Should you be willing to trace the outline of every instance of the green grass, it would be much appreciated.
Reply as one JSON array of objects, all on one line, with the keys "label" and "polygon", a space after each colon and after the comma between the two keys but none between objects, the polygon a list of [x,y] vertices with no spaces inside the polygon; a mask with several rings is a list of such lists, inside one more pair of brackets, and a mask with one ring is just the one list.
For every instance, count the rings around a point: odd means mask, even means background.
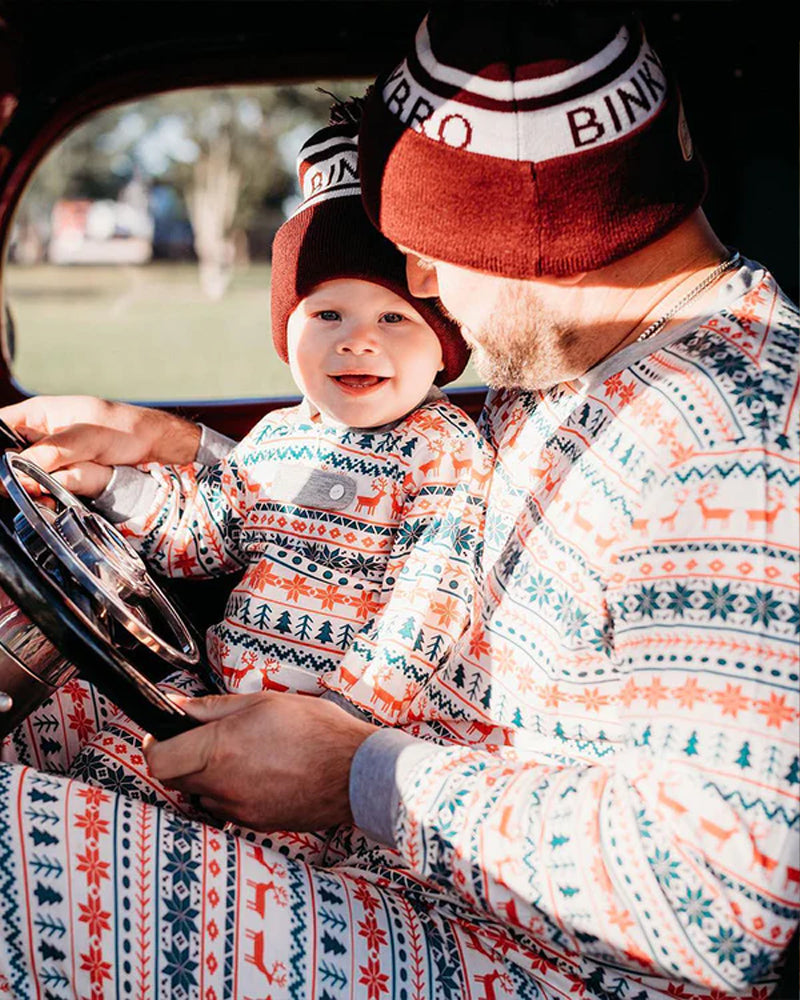
[{"label": "green grass", "polygon": [[[299,394],[286,365],[275,355],[270,333],[268,264],[239,268],[223,300],[210,302],[200,288],[195,267],[190,264],[159,263],[142,266],[7,266],[5,297],[14,317],[16,346],[12,372],[16,382],[28,393],[87,393],[108,398],[153,402],[273,397]],[[477,385],[479,379],[469,367],[456,385]]]}]

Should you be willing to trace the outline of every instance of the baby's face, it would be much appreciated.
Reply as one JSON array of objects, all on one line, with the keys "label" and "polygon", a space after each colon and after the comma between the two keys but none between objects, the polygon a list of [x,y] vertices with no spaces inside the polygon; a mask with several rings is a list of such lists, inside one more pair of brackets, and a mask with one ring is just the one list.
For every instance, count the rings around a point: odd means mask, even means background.
[{"label": "baby's face", "polygon": [[325,414],[339,422],[354,427],[376,427],[399,419],[416,407],[426,396],[443,365],[441,347],[436,334],[407,301],[384,287],[364,280],[340,278],[322,283],[300,302],[290,317],[287,325],[289,362],[293,376],[302,392]]}]

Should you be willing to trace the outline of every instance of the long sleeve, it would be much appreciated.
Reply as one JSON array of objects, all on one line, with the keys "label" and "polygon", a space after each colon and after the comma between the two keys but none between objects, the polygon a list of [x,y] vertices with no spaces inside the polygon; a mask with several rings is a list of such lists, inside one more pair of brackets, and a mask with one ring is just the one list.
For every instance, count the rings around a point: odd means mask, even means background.
[{"label": "long sleeve", "polygon": [[[797,696],[794,646],[796,642],[795,539],[753,534],[747,544],[752,571],[732,584],[727,560],[718,559],[722,535],[702,541],[700,498],[681,491],[684,545],[638,547],[634,542],[620,553],[609,599],[616,628],[617,667],[628,677],[620,696],[621,748],[609,763],[561,766],[515,761],[468,748],[423,749],[420,742],[378,735],[358,766],[377,784],[396,788],[392,808],[397,845],[414,869],[554,948],[565,948],[634,970],[658,969],[671,976],[735,991],[760,978],[788,941],[798,921]],[[700,669],[686,670],[684,653],[699,645],[712,651]],[[745,660],[764,665],[757,681],[742,680]],[[708,565],[707,575],[699,580],[691,563]],[[656,561],[673,564],[666,573],[653,571]]]},{"label": "long sleeve", "polygon": [[145,493],[150,501],[148,509],[136,513],[119,524],[120,530],[158,572],[167,577],[209,577],[235,571],[244,567],[249,560],[241,545],[241,524],[247,508],[249,476],[248,458],[253,450],[254,436],[260,428],[260,423],[247,438],[214,464],[204,466],[199,461],[186,466],[146,465],[137,470],[147,476],[148,484],[145,490],[137,481],[139,494]]},{"label": "long sleeve", "polygon": [[579,396],[570,390],[536,396],[498,394],[488,423],[499,454],[486,534],[487,562],[483,606],[462,657],[466,670],[483,665],[488,703],[509,704],[502,747],[434,747],[399,731],[374,734],[358,752],[350,778],[355,822],[400,850],[411,869],[524,935],[549,960],[578,970],[592,996],[640,997],[681,979],[729,994],[767,982],[800,917],[798,507],[797,313],[769,280],[753,286],[733,314],[727,313]]},{"label": "long sleeve", "polygon": [[470,624],[475,598],[485,507],[486,486],[491,472],[490,448],[462,412],[448,406],[419,416],[414,429],[424,431],[405,482],[406,490],[384,576],[379,609],[361,629],[335,671],[323,677],[324,687],[341,695],[376,722],[407,725],[414,732],[422,725],[432,728],[437,739],[452,739],[447,722],[464,711],[444,698],[434,681],[440,666],[448,660]]}]

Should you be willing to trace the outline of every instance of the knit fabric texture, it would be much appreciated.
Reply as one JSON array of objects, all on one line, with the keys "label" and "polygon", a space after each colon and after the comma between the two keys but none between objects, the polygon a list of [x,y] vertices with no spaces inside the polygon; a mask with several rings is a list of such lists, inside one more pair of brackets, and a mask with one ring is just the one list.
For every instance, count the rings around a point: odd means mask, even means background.
[{"label": "knit fabric texture", "polygon": [[676,226],[700,205],[705,192],[706,173],[691,140],[676,86],[635,20],[622,21],[566,7],[546,8],[533,4],[471,5],[455,10],[450,6],[434,9],[420,26],[411,54],[394,70],[378,80],[365,104],[360,135],[362,193],[367,214],[390,240],[435,259],[517,279],[595,270],[647,245]]},{"label": "knit fabric texture", "polygon": [[271,298],[273,339],[278,355],[288,362],[287,324],[291,314],[303,298],[322,282],[339,278],[353,278],[380,284],[409,302],[435,332],[441,344],[444,367],[435,380],[440,386],[459,377],[467,363],[469,352],[456,323],[445,316],[436,300],[415,298],[408,290],[405,274],[405,256],[369,222],[361,202],[358,175],[358,153],[357,124],[327,126],[310,138],[301,149],[298,159],[298,174],[303,200],[296,212],[280,227],[273,242],[272,257]]}]

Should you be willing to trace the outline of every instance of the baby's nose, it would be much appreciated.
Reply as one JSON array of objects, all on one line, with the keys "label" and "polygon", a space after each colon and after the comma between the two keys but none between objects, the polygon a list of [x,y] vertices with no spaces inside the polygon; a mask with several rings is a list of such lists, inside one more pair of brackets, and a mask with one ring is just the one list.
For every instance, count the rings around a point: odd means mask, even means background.
[{"label": "baby's nose", "polygon": [[337,348],[340,353],[347,353],[360,354],[377,352],[379,348],[379,334],[371,324],[359,324],[345,332],[337,344]]}]

